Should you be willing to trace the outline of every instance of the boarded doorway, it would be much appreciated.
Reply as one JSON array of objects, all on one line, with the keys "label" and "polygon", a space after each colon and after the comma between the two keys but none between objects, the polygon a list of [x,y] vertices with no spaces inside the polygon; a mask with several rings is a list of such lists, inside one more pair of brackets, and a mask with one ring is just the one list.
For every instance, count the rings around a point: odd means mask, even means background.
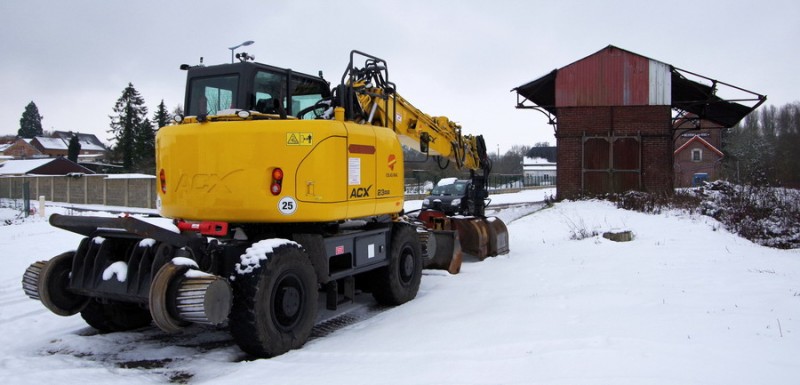
[{"label": "boarded doorway", "polygon": [[582,141],[582,191],[587,194],[621,193],[630,190],[641,190],[641,136],[588,136],[584,135]]}]

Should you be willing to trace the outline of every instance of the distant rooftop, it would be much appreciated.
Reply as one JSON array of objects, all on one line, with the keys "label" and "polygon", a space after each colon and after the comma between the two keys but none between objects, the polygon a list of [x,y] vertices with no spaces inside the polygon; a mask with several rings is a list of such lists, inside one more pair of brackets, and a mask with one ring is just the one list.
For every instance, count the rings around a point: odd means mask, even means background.
[{"label": "distant rooftop", "polygon": [[16,160],[10,160],[0,164],[0,175],[20,175],[25,174],[51,162],[56,158],[44,158],[42,159]]},{"label": "distant rooftop", "polygon": [[68,145],[60,138],[53,138],[49,137],[37,136],[35,139],[41,144],[43,148],[51,150],[68,150]]}]

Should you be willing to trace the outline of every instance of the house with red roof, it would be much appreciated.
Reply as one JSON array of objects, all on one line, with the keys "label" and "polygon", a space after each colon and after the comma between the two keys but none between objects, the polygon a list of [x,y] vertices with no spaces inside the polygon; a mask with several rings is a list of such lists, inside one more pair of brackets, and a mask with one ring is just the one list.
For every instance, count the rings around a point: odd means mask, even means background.
[{"label": "house with red roof", "polygon": [[704,181],[718,180],[721,174],[723,154],[722,149],[722,126],[711,121],[699,119],[694,115],[690,114],[674,123],[674,145],[673,160],[674,184],[676,188],[698,186]]},{"label": "house with red roof", "polygon": [[61,156],[66,157],[68,154],[69,143],[73,135],[77,136],[81,147],[79,157],[100,158],[107,156],[108,150],[96,136],[92,134],[85,134],[59,131],[55,131],[51,137],[37,136],[30,143],[42,153],[50,157],[57,157]]},{"label": "house with red roof", "polygon": [[10,142],[0,144],[0,155],[7,157],[10,159],[30,159],[43,156],[39,150],[30,144],[30,139],[17,138]]},{"label": "house with red roof", "polygon": [[9,160],[0,164],[0,176],[46,175],[90,174],[94,173],[93,171],[69,160],[65,157],[57,157],[53,158],[30,159],[24,160]]}]

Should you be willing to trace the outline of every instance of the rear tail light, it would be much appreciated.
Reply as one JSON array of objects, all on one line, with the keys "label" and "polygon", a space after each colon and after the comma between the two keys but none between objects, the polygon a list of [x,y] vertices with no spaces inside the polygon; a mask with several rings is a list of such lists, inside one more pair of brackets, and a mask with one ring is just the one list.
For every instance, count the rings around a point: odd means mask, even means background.
[{"label": "rear tail light", "polygon": [[275,168],[272,172],[272,182],[270,186],[270,190],[271,194],[276,196],[280,194],[282,189],[282,181],[284,177],[283,172],[281,168]]},{"label": "rear tail light", "polygon": [[168,193],[167,192],[166,177],[164,169],[161,169],[159,175],[160,184],[161,188],[161,192],[164,194]]}]

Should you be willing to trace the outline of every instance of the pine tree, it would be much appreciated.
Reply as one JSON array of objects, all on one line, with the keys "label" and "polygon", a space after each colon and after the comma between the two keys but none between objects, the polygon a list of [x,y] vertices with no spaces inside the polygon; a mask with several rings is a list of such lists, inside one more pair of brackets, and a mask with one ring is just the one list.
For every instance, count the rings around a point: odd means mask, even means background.
[{"label": "pine tree", "polygon": [[149,119],[145,118],[143,122],[135,128],[134,136],[135,170],[140,172],[155,173],[155,132]]},{"label": "pine tree", "polygon": [[68,159],[76,163],[78,160],[78,156],[80,152],[81,148],[80,142],[77,134],[74,134],[71,138],[69,142],[68,149]]},{"label": "pine tree", "polygon": [[170,120],[170,115],[167,109],[163,99],[162,99],[160,104],[158,105],[157,109],[154,114],[153,121],[156,125],[155,129],[157,130],[169,124]]},{"label": "pine tree", "polygon": [[32,100],[25,108],[25,109],[20,120],[20,127],[18,131],[18,136],[28,139],[43,135],[43,130],[41,121],[44,117],[40,115],[37,107]]},{"label": "pine tree", "polygon": [[[117,101],[113,109],[115,115],[110,116],[111,121],[110,125],[111,129],[107,132],[114,134],[113,140],[116,140],[115,151],[122,160],[123,168],[128,171],[132,170],[135,163],[143,157],[143,154],[137,153],[137,150],[141,150],[144,146],[137,146],[137,138],[143,138],[148,130],[152,131],[147,115],[147,110],[144,100],[130,82],[127,87],[123,90],[122,95]],[[145,124],[147,129],[144,129]]]}]

